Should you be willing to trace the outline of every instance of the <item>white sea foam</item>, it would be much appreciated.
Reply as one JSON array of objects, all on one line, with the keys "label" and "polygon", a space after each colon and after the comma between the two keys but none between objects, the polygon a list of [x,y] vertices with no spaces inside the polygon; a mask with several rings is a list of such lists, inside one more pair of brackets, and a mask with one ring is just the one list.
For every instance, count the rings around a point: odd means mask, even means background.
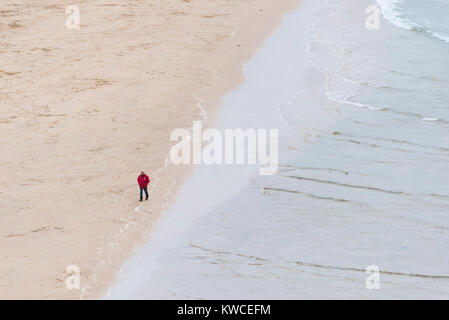
[{"label": "white sea foam", "polygon": [[393,24],[403,29],[408,30],[412,30],[416,25],[407,19],[401,17],[398,7],[399,2],[400,4],[404,0],[376,0],[381,9],[383,15],[385,19],[386,19]]},{"label": "white sea foam", "polygon": [[382,12],[384,18],[394,25],[398,27],[406,30],[420,32],[428,34],[432,37],[443,41],[449,44],[449,35],[443,33],[432,29],[430,26],[424,26],[423,24],[415,22],[408,18],[403,15],[399,6],[404,3],[404,0],[376,0]]},{"label": "white sea foam", "polygon": [[443,41],[447,43],[449,43],[449,35],[444,34],[433,31],[428,30],[428,33],[433,37]]}]

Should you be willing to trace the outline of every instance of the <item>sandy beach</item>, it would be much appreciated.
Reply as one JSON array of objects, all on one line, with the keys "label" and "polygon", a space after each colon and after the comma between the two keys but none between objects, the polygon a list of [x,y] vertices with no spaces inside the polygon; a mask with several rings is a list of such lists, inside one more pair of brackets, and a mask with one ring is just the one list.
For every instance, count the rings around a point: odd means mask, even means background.
[{"label": "sandy beach", "polygon": [[[66,19],[65,8],[73,3],[66,1],[37,1],[25,0],[0,4],[0,85],[0,144],[1,148],[0,167],[0,299],[84,299],[101,298],[107,286],[113,282],[122,263],[145,238],[161,214],[172,202],[183,179],[191,171],[187,166],[175,167],[166,162],[170,146],[169,135],[174,128],[189,128],[195,119],[212,123],[221,96],[242,81],[241,67],[279,24],[283,16],[298,5],[298,0],[216,1],[197,0],[143,1],[78,1],[81,22],[79,30],[68,30],[64,24]],[[150,174],[150,201],[139,206],[136,178],[141,169]],[[65,285],[67,265],[77,265],[80,270],[80,290],[68,290]]]}]

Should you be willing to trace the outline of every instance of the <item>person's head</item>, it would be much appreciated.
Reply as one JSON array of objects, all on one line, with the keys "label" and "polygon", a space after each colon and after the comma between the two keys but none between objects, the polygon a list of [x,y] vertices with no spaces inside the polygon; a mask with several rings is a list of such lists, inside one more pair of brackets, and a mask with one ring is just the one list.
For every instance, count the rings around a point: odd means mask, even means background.
[{"label": "person's head", "polygon": [[144,171],[141,171],[141,175],[144,176],[145,175]]}]

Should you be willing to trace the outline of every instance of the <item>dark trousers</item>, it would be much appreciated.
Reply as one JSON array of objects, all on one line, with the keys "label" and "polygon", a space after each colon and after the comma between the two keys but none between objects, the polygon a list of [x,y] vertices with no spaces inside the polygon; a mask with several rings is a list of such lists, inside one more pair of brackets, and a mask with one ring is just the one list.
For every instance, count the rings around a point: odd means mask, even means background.
[{"label": "dark trousers", "polygon": [[140,200],[144,199],[143,198],[143,191],[144,191],[146,196],[146,200],[148,200],[149,196],[148,194],[147,187],[143,188],[140,188]]}]

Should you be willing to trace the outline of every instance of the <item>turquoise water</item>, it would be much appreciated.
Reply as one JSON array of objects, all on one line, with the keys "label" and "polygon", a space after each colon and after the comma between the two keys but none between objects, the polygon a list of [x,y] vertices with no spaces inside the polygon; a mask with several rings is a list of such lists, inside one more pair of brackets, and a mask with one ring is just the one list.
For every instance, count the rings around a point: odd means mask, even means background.
[{"label": "turquoise water", "polygon": [[[258,176],[257,168],[242,166],[199,166],[183,187],[174,207],[163,216],[150,239],[122,268],[120,280],[109,290],[108,298],[283,298],[287,299],[320,298],[376,299],[445,298],[449,297],[449,44],[446,38],[449,34],[449,1],[395,1],[377,0],[382,12],[379,31],[365,28],[366,8],[374,2],[358,0],[303,0],[301,6],[287,17],[280,28],[265,44],[245,67],[246,82],[225,97],[219,116],[218,128],[278,128],[280,135],[280,162],[278,174],[271,176]],[[379,290],[367,290],[365,267],[375,265],[381,269]]]}]

